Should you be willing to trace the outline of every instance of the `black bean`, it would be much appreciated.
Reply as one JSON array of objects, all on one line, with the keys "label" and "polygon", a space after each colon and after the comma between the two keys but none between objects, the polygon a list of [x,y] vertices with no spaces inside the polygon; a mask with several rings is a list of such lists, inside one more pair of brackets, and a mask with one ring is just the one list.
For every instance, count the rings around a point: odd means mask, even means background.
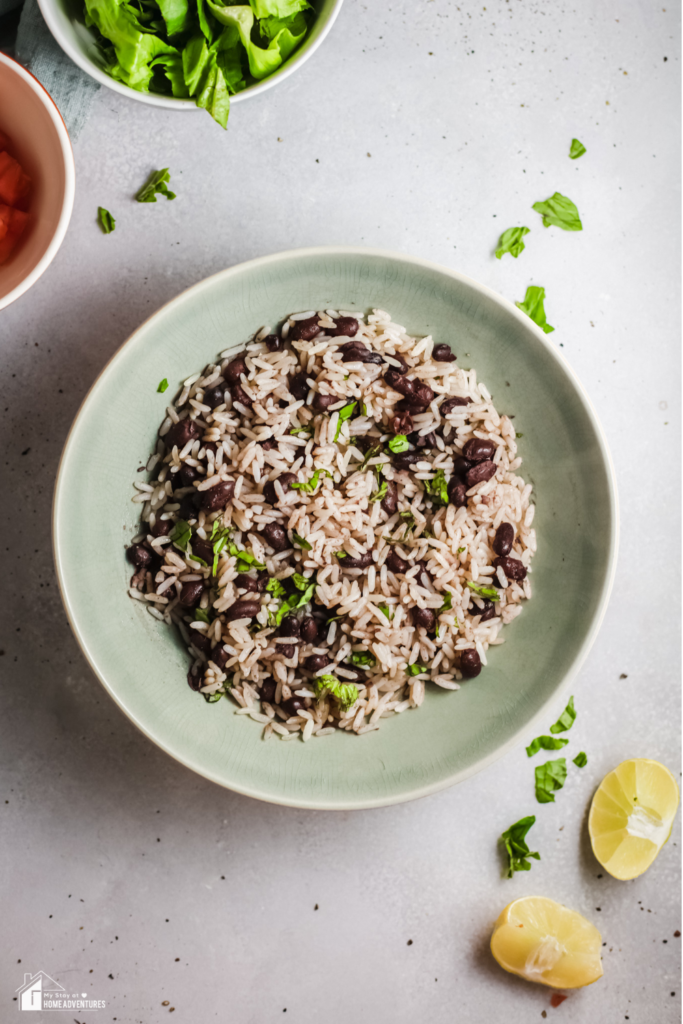
[{"label": "black bean", "polygon": [[[274,505],[278,504],[279,500],[275,487],[275,483],[272,479],[265,484],[262,492],[264,500],[269,504]],[[277,478],[285,492],[291,488],[291,484],[297,480],[297,475],[290,473],[283,473]]]},{"label": "black bean", "polygon": [[283,527],[276,523],[271,523],[263,527],[260,531],[267,542],[276,552],[280,552],[286,550],[290,545],[286,532]]},{"label": "black bean", "polygon": [[278,643],[275,649],[277,654],[280,654],[284,659],[289,660],[293,658],[295,653],[296,647],[292,644],[282,644]]},{"label": "black bean", "polygon": [[392,370],[402,375],[408,373],[410,368],[407,363],[405,359],[401,354],[395,354],[388,357],[398,362],[401,365],[398,367],[391,367]]},{"label": "black bean", "polygon": [[204,589],[204,585],[203,581],[190,581],[183,584],[180,594],[179,603],[182,606],[189,609],[196,607],[200,600]]},{"label": "black bean", "polygon": [[413,430],[413,422],[411,414],[408,412],[404,412],[396,415],[391,419],[389,428],[392,433],[396,435],[409,435]]},{"label": "black bean", "polygon": [[487,460],[476,464],[467,472],[465,477],[466,483],[468,489],[483,481],[487,481],[494,476],[497,468],[494,462]]},{"label": "black bean", "polygon": [[264,339],[268,351],[272,353],[282,351],[284,347],[284,343],[280,337],[276,335],[269,335]]},{"label": "black bean", "polygon": [[178,511],[178,517],[186,521],[197,518],[197,514],[198,504],[200,496],[200,492],[194,491],[182,497]]},{"label": "black bean", "polygon": [[412,607],[412,619],[414,627],[424,627],[428,632],[434,630],[435,626],[435,612],[426,608]]},{"label": "black bean", "polygon": [[247,408],[251,408],[253,404],[252,399],[247,394],[240,383],[236,383],[231,386],[230,390],[234,402],[238,402]]},{"label": "black bean", "polygon": [[259,442],[260,445],[264,451],[269,451],[278,448],[278,441],[275,440],[275,438],[270,438],[263,441]]},{"label": "black bean", "polygon": [[492,564],[494,568],[502,568],[508,580],[516,581],[520,581],[524,580],[527,574],[527,569],[521,561],[507,556],[502,556],[495,559]]},{"label": "black bean", "polygon": [[466,406],[470,403],[470,399],[455,396],[445,400],[440,406],[439,410],[442,416],[446,416],[453,412],[456,408]]},{"label": "black bean", "polygon": [[226,621],[229,622],[244,618],[249,619],[253,619],[259,612],[261,605],[259,601],[245,600],[239,600],[226,610]]},{"label": "black bean", "polygon": [[358,333],[359,327],[358,321],[352,317],[339,317],[335,322],[335,327],[332,329],[327,328],[327,332],[331,337],[344,336],[353,337]]},{"label": "black bean", "polygon": [[305,705],[302,699],[298,697],[292,697],[281,703],[281,707],[292,717],[296,716],[300,710],[304,709]]},{"label": "black bean", "polygon": [[301,637],[304,642],[313,644],[317,640],[319,635],[317,622],[311,615],[302,620],[301,625]]},{"label": "black bean", "polygon": [[301,636],[301,621],[294,616],[286,616],[282,621],[278,629],[278,635],[284,637],[293,637],[299,639]]},{"label": "black bean", "polygon": [[171,531],[174,524],[168,519],[164,520],[157,516],[155,520],[155,523],[151,530],[152,535],[155,537],[167,536]]},{"label": "black bean", "polygon": [[225,400],[224,397],[225,384],[217,384],[204,392],[203,404],[208,405],[212,410],[223,404]]},{"label": "black bean", "polygon": [[341,400],[339,396],[331,395],[324,395],[319,392],[315,392],[312,404],[313,408],[319,411],[324,411],[330,406],[336,404]]},{"label": "black bean", "polygon": [[187,680],[188,684],[193,691],[198,692],[203,684],[203,678],[201,674],[195,674],[191,668],[187,675]]},{"label": "black bean", "polygon": [[473,467],[473,463],[461,456],[460,456],[455,459],[453,469],[453,473],[461,479],[464,480],[468,471]]},{"label": "black bean", "polygon": [[417,448],[432,448],[436,446],[436,434],[434,431],[430,431],[427,435],[422,435],[416,432],[410,435],[407,440]]},{"label": "black bean", "polygon": [[292,340],[311,340],[321,333],[322,329],[318,326],[318,316],[317,314],[307,319],[295,321],[290,329],[288,337]]},{"label": "black bean", "polygon": [[465,458],[472,462],[477,463],[487,460],[491,460],[496,450],[496,444],[490,440],[474,437],[467,441],[463,448],[463,454]]},{"label": "black bean", "polygon": [[309,387],[307,380],[308,374],[303,371],[289,379],[289,390],[293,397],[298,401],[305,401],[308,395]]},{"label": "black bean", "polygon": [[389,571],[396,574],[401,574],[407,572],[409,568],[409,562],[404,559],[392,548],[392,549],[386,559],[385,563]]},{"label": "black bean", "polygon": [[365,568],[372,564],[372,552],[365,551],[360,557],[353,557],[347,554],[341,558],[337,556],[342,567],[347,569],[354,568]]},{"label": "black bean", "polygon": [[216,484],[207,490],[199,492],[201,496],[200,503],[200,507],[207,511],[212,512],[224,508],[232,499],[235,488],[235,480],[225,480]]},{"label": "black bean", "polygon": [[149,566],[152,561],[152,554],[147,548],[140,544],[136,544],[128,548],[126,552],[127,560],[138,568],[143,568]]},{"label": "black bean", "polygon": [[175,446],[181,449],[186,445],[188,441],[198,439],[201,434],[201,430],[198,424],[192,419],[186,418],[172,425],[163,440],[169,450]]},{"label": "black bean", "polygon": [[191,540],[191,547],[192,555],[201,559],[210,566],[212,565],[214,556],[212,544],[207,540],[203,540],[194,534]]},{"label": "black bean", "polygon": [[230,385],[239,383],[242,375],[246,376],[248,372],[245,361],[244,356],[238,356],[229,363],[223,373],[224,377]]},{"label": "black bean", "polygon": [[187,487],[192,486],[194,482],[198,477],[199,475],[196,469],[192,466],[185,463],[181,466],[178,474],[174,475],[179,479],[182,486]]},{"label": "black bean", "polygon": [[496,616],[497,612],[495,603],[488,599],[483,599],[483,607],[479,608],[474,604],[470,606],[469,611],[470,615],[475,616],[480,616],[480,624]]},{"label": "black bean", "polygon": [[331,663],[331,659],[326,654],[314,654],[306,658],[304,665],[308,672],[315,673],[324,668]]},{"label": "black bean", "polygon": [[382,509],[390,516],[394,514],[397,509],[398,493],[397,484],[393,481],[387,481],[387,490],[385,495],[380,504]]},{"label": "black bean", "polygon": [[211,648],[211,640],[207,635],[196,629],[189,629],[190,643],[198,650],[207,655]]},{"label": "black bean", "polygon": [[379,442],[379,437],[370,437],[361,435],[354,437],[354,446],[363,454],[367,453],[370,449],[372,447]]},{"label": "black bean", "polygon": [[432,402],[435,396],[434,391],[425,383],[417,380],[413,391],[413,395],[415,400],[426,407]]},{"label": "black bean", "polygon": [[277,687],[276,681],[271,676],[261,683],[260,690],[260,700],[273,704]]},{"label": "black bean", "polygon": [[473,678],[479,675],[482,667],[479,655],[474,647],[461,652],[460,664],[461,672],[465,678]]},{"label": "black bean", "polygon": [[384,373],[384,380],[391,389],[397,391],[406,397],[413,394],[415,386],[415,381],[405,377],[403,373],[393,366]]},{"label": "black bean", "polygon": [[397,471],[408,470],[415,463],[421,461],[424,457],[421,453],[415,452],[406,452],[393,455],[392,464]]},{"label": "black bean", "polygon": [[466,497],[467,486],[457,476],[453,476],[449,482],[447,489],[450,503],[457,507],[463,507],[467,505],[467,495]]},{"label": "black bean", "polygon": [[[215,442],[205,442],[203,445],[204,455],[209,452],[213,452],[214,458],[217,455],[218,447]],[[201,455],[201,448],[200,453]]]},{"label": "black bean", "polygon": [[515,536],[515,530],[511,523],[504,522],[499,525],[492,544],[493,551],[500,556],[507,556],[512,548]]},{"label": "black bean", "polygon": [[394,413],[408,412],[412,415],[416,415],[424,412],[427,406],[416,398],[414,395],[409,395],[395,404],[394,409]]},{"label": "black bean", "polygon": [[434,346],[432,353],[432,357],[435,361],[448,362],[453,362],[456,358],[449,346],[443,343]]},{"label": "black bean", "polygon": [[212,648],[209,659],[222,671],[224,670],[230,655],[225,649],[224,645],[220,642]]},{"label": "black bean", "polygon": [[260,583],[258,580],[247,573],[241,573],[235,578],[234,582],[236,587],[254,593],[260,592]]},{"label": "black bean", "polygon": [[340,346],[339,351],[343,353],[342,358],[342,363],[357,362],[372,364],[381,364],[385,361],[379,353],[371,351],[361,341],[354,341]]}]

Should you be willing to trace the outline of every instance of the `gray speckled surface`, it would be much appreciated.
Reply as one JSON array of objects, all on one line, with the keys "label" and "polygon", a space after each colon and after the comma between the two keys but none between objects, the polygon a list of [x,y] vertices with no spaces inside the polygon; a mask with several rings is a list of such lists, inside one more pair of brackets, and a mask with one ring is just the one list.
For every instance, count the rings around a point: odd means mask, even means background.
[{"label": "gray speckled surface", "polygon": [[[585,819],[592,790],[604,773],[628,755],[652,756],[679,770],[679,244],[679,6],[603,4],[397,2],[387,7],[347,0],[330,39],[302,70],[271,93],[235,108],[227,137],[203,114],[155,111],[101,89],[76,148],[77,201],[69,234],[52,267],[35,287],[1,316],[4,507],[2,784],[3,916],[0,995],[3,1021],[17,1011],[12,999],[26,972],[45,971],[68,989],[107,1001],[107,1009],[63,1015],[85,1022],[131,1022],[200,1021],[461,1022],[550,1020],[663,1024],[680,1020],[680,829],[647,875],[631,884],[603,878],[586,841]],[[532,766],[522,748],[455,789],[412,804],[366,812],[331,814],[279,809],[222,791],[171,761],[134,730],[93,679],[68,628],[55,585],[50,544],[50,494],[61,447],[82,397],[107,359],[142,320],[188,285],[227,265],[282,248],[330,242],[394,247],[456,267],[517,300],[530,282],[546,285],[548,321],[598,408],[612,448],[621,488],[622,542],[615,590],[603,629],[576,686],[577,719],[569,750],[587,750],[589,761],[549,806],[539,807],[533,845],[544,858],[529,874],[502,881],[494,837],[534,807]],[[604,931],[605,978],[552,1010],[548,992],[504,975],[486,952],[490,926],[504,903],[525,892],[549,895],[585,913]],[[585,232],[544,231],[529,206],[557,189],[577,201]],[[177,201],[138,207],[129,197],[151,168],[169,165]],[[490,257],[500,230],[517,222],[533,228],[519,261]],[[98,204],[117,216],[117,232],[104,238],[94,222]],[[566,158],[572,135],[589,149],[578,162]]]}]

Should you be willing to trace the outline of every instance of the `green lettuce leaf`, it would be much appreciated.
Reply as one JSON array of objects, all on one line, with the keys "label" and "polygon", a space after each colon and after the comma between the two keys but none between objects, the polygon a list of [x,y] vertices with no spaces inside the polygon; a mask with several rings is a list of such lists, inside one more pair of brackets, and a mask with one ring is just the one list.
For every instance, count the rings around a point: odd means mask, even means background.
[{"label": "green lettuce leaf", "polygon": [[277,39],[272,40],[267,48],[260,47],[252,41],[252,32],[255,22],[254,13],[250,7],[242,5],[228,6],[223,6],[207,0],[208,6],[217,20],[223,25],[237,28],[241,42],[246,51],[251,74],[257,81],[273,73],[282,63],[282,57]]},{"label": "green lettuce leaf", "polygon": [[165,23],[167,34],[170,36],[186,31],[190,26],[190,14],[188,0],[156,0]]},{"label": "green lettuce leaf", "polygon": [[139,91],[148,91],[153,72],[151,62],[161,54],[176,54],[177,50],[144,28],[132,7],[113,0],[85,0],[87,23],[95,26],[112,45],[105,50],[105,58],[110,61],[106,69],[114,78]]},{"label": "green lettuce leaf", "polygon": [[517,307],[525,313],[547,334],[552,332],[556,329],[548,324],[544,308],[545,290],[543,286],[528,286],[523,303],[516,302]]},{"label": "green lettuce leaf", "polygon": [[516,871],[528,871],[531,867],[528,858],[541,859],[539,853],[530,851],[526,841],[526,835],[536,820],[535,816],[529,816],[519,820],[503,833],[501,838],[506,850],[508,858],[508,866],[507,877],[511,879]]},{"label": "green lettuce leaf", "polygon": [[495,251],[496,258],[501,259],[504,254],[508,253],[516,259],[525,248],[522,238],[529,233],[529,228],[522,226],[508,229],[501,234],[498,245]]},{"label": "green lettuce leaf", "polygon": [[566,779],[567,773],[566,758],[560,758],[554,761],[549,761],[535,769],[535,788],[536,798],[539,803],[555,802],[554,792],[562,788]]},{"label": "green lettuce leaf", "polygon": [[153,67],[160,66],[170,83],[172,95],[177,98],[189,98],[190,94],[187,86],[185,80],[182,54],[177,53],[175,54],[164,54],[157,57],[152,63]]},{"label": "green lettuce leaf", "polygon": [[260,19],[272,17],[279,19],[286,19],[309,7],[308,0],[249,0],[250,4],[255,16]]},{"label": "green lettuce leaf", "polygon": [[100,206],[98,209],[98,222],[104,234],[112,233],[115,229],[115,219],[109,211]]},{"label": "green lettuce leaf", "polygon": [[577,208],[571,200],[557,192],[547,200],[533,204],[532,209],[542,215],[544,227],[554,225],[569,231],[582,231],[582,225]]},{"label": "green lettuce leaf", "polygon": [[551,734],[555,734],[570,730],[576,718],[576,712],[574,706],[574,698],[572,696],[563,712],[558,719],[550,728]]},{"label": "green lettuce leaf", "polygon": [[258,23],[261,35],[271,41],[271,45],[278,48],[278,50],[283,63],[299,45],[306,34],[308,28],[305,16],[301,13],[282,19],[273,17],[265,18]]},{"label": "green lettuce leaf", "polygon": [[570,159],[576,159],[582,156],[586,152],[586,148],[577,138],[573,138],[571,142],[570,150],[569,155]]},{"label": "green lettuce leaf", "polygon": [[568,739],[562,738],[556,738],[546,735],[536,737],[526,749],[528,757],[532,757],[540,750],[555,750],[560,749],[568,743]]},{"label": "green lettuce leaf", "polygon": [[573,759],[573,762],[577,767],[582,768],[586,766],[587,762],[587,757],[586,753],[582,751]]}]

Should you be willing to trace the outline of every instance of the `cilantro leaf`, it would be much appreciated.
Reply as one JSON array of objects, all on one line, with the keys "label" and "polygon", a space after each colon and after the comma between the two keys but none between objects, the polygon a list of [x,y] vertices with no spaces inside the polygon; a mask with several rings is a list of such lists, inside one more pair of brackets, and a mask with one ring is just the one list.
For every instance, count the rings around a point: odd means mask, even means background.
[{"label": "cilantro leaf", "polygon": [[310,586],[311,580],[303,575],[298,573],[294,573],[291,578],[298,590],[304,591]]},{"label": "cilantro leaf", "polygon": [[445,506],[449,504],[448,489],[447,481],[443,470],[438,470],[433,479],[423,481],[424,487],[431,499],[432,503],[438,506]]},{"label": "cilantro leaf", "polygon": [[529,233],[529,228],[522,226],[507,229],[501,234],[498,245],[495,251],[496,258],[501,259],[504,254],[508,253],[516,259],[525,248],[522,238]]},{"label": "cilantro leaf", "polygon": [[396,454],[404,452],[408,450],[410,446],[407,437],[401,434],[396,434],[388,443],[388,447],[392,452]]},{"label": "cilantro leaf", "polygon": [[353,684],[347,684],[341,683],[334,675],[326,674],[313,679],[319,698],[326,689],[338,700],[343,710],[349,710],[358,698],[358,688]]},{"label": "cilantro leaf", "polygon": [[[275,625],[279,626],[284,618],[292,611],[302,608],[312,600],[317,585],[315,581],[305,581],[309,584],[303,592],[301,588],[299,592],[289,596],[285,600],[274,616]],[[293,577],[296,586],[299,587],[299,583]],[[303,576],[299,579],[305,579]]]},{"label": "cilantro leaf", "polygon": [[406,674],[412,677],[428,671],[428,667],[422,665],[417,662],[413,664],[406,667]]},{"label": "cilantro leaf", "polygon": [[297,435],[301,433],[306,433],[312,436],[313,432],[310,427],[306,426],[291,428],[289,432],[292,435]]},{"label": "cilantro leaf", "polygon": [[467,579],[466,583],[467,587],[480,597],[489,599],[493,601],[499,601],[500,599],[499,591],[494,587],[489,587],[477,584]]},{"label": "cilantro leaf", "polygon": [[569,231],[582,231],[582,225],[577,208],[571,200],[557,192],[547,200],[534,203],[532,208],[542,216],[544,227],[554,225]]},{"label": "cilantro leaf", "polygon": [[572,696],[563,712],[558,719],[550,728],[550,733],[555,734],[569,730],[572,726],[576,717],[576,712],[574,706],[574,698]]},{"label": "cilantro leaf", "polygon": [[193,614],[194,621],[201,621],[210,624],[211,620],[206,610],[199,608],[193,610]]},{"label": "cilantro leaf", "polygon": [[547,323],[546,314],[544,308],[545,292],[545,288],[541,286],[528,286],[524,301],[515,303],[517,307],[525,313],[547,334],[552,332],[556,329]]},{"label": "cilantro leaf", "polygon": [[157,202],[156,195],[164,195],[168,200],[172,200],[176,198],[176,194],[169,190],[166,183],[170,180],[169,168],[165,169],[153,172],[148,181],[139,191],[135,197],[138,202],[144,203]]},{"label": "cilantro leaf", "polygon": [[[212,570],[212,574],[216,575],[217,571],[219,556],[228,544],[231,535],[233,531],[231,527],[223,528],[219,519],[214,521],[209,540],[212,544],[214,555]],[[249,570],[239,570],[243,572]]]},{"label": "cilantro leaf", "polygon": [[192,530],[188,523],[182,519],[177,520],[169,534],[170,539],[173,545],[181,551],[186,551],[191,540]]},{"label": "cilantro leaf", "polygon": [[212,693],[203,693],[202,695],[207,703],[215,703],[219,701],[224,695],[222,691],[217,690]]},{"label": "cilantro leaf", "polygon": [[531,867],[528,858],[541,859],[539,852],[531,852],[526,842],[526,835],[536,820],[535,816],[528,816],[511,825],[509,829],[502,834],[501,838],[506,850],[508,858],[508,866],[507,877],[512,878],[515,871],[528,871]]},{"label": "cilantro leaf", "polygon": [[399,513],[399,517],[405,524],[407,528],[404,537],[415,528],[416,524],[415,516],[411,510],[404,510]]},{"label": "cilantro leaf", "polygon": [[394,615],[391,610],[389,606],[385,604],[378,605],[378,610],[382,612],[383,614],[390,622],[393,621]]},{"label": "cilantro leaf", "polygon": [[383,500],[387,493],[388,487],[388,482],[385,480],[383,480],[375,494],[369,498],[369,503],[374,503]]},{"label": "cilantro leaf", "polygon": [[353,417],[357,403],[356,401],[352,401],[338,410],[338,418],[336,431],[334,439],[335,443],[340,435],[343,422]]},{"label": "cilantro leaf", "polygon": [[582,156],[586,152],[586,148],[577,138],[573,138],[571,142],[569,154],[570,159],[575,160]]},{"label": "cilantro leaf", "polygon": [[293,538],[294,544],[305,550],[311,550],[312,546],[302,537],[295,531],[293,531]]},{"label": "cilantro leaf", "polygon": [[365,651],[354,651],[349,656],[348,661],[355,666],[360,667],[375,667],[377,663],[375,656],[371,652]]},{"label": "cilantro leaf", "polygon": [[[233,543],[228,543],[228,553],[237,559],[236,567],[239,573],[244,573],[253,568],[260,570],[265,569],[265,564],[259,562],[253,554],[244,550],[240,549]],[[216,555],[217,544],[214,542],[214,555]],[[219,549],[222,550],[225,544]]]},{"label": "cilantro leaf", "polygon": [[567,738],[555,738],[551,736],[542,735],[535,738],[526,749],[528,757],[532,757],[540,750],[555,750],[560,749],[569,742]]},{"label": "cilantro leaf", "polygon": [[103,207],[99,206],[97,220],[104,234],[112,233],[115,229],[115,219],[111,213]]},{"label": "cilantro leaf", "polygon": [[536,798],[539,803],[555,802],[554,792],[560,790],[564,785],[567,775],[566,758],[560,758],[554,761],[549,761],[535,769],[535,790]]},{"label": "cilantro leaf", "polygon": [[286,597],[287,592],[280,580],[272,577],[266,586],[266,591],[273,594],[277,598]]},{"label": "cilantro leaf", "polygon": [[442,604],[435,614],[439,615],[445,611],[452,609],[452,596],[451,592],[446,591],[444,595],[444,599]]},{"label": "cilantro leaf", "polygon": [[573,759],[573,763],[578,766],[576,767],[582,768],[586,766],[587,762],[587,755],[582,751]]},{"label": "cilantro leaf", "polygon": [[157,388],[157,393],[164,393],[168,389],[169,385],[168,379],[164,378],[159,384]]},{"label": "cilantro leaf", "polygon": [[363,472],[368,465],[369,461],[377,456],[382,451],[382,445],[378,443],[374,445],[367,451],[361,464],[358,469],[358,472]]},{"label": "cilantro leaf", "polygon": [[314,473],[309,482],[300,483],[302,482],[289,484],[293,489],[297,489],[305,492],[312,493],[316,491],[318,486],[321,475],[324,474],[330,478],[333,479],[332,473],[325,469],[317,469]]}]

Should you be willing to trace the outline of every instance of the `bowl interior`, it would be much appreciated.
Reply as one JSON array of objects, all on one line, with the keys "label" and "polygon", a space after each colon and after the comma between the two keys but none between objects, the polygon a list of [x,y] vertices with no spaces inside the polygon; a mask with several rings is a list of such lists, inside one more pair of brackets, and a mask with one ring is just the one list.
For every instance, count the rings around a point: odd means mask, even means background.
[{"label": "bowl interior", "polygon": [[63,219],[67,186],[67,172],[64,147],[69,145],[65,128],[61,133],[55,123],[59,116],[49,96],[37,82],[14,62],[0,55],[0,129],[10,138],[12,155],[18,160],[32,181],[28,225],[16,249],[7,263],[0,265],[0,304],[39,267],[50,247]]},{"label": "bowl interior", "polygon": [[[66,53],[84,70],[104,85],[126,96],[154,105],[168,108],[197,110],[195,99],[184,99],[158,93],[146,93],[137,91],[111,77],[106,71],[101,47],[98,43],[96,30],[85,26],[83,0],[39,0],[39,6],[51,31]],[[232,104],[248,96],[260,93],[286,76],[315,50],[331,26],[343,0],[309,0],[315,17],[303,42],[277,71],[262,81],[251,80],[245,89],[231,97]]]},{"label": "bowl interior", "polygon": [[[343,808],[378,805],[408,799],[445,786],[484,766],[512,745],[579,666],[597,630],[609,592],[617,531],[612,470],[599,428],[582,390],[544,335],[512,305],[464,277],[424,261],[368,250],[318,249],[275,255],[227,270],[195,286],[155,314],[116,355],[92,389],[76,421],[64,454],[57,486],[54,523],[57,564],[68,612],[87,657],[114,699],[153,740],[188,766],[228,787],[272,801],[305,806]],[[421,710],[387,720],[379,731],[358,737],[341,734],[305,743],[262,742],[261,727],[247,717],[234,715],[227,700],[208,705],[185,684],[189,661],[177,636],[126,595],[130,569],[124,559],[124,545],[137,530],[132,483],[152,448],[164,412],[165,400],[155,390],[165,376],[173,389],[228,347],[240,348],[261,325],[273,325],[291,311],[328,307],[350,309],[384,308],[412,333],[451,343],[462,366],[474,366],[491,391],[499,411],[514,415],[524,464],[521,471],[534,486],[539,547],[532,573],[533,598],[504,634],[506,643],[489,651],[487,669],[455,693],[431,688]]]}]

